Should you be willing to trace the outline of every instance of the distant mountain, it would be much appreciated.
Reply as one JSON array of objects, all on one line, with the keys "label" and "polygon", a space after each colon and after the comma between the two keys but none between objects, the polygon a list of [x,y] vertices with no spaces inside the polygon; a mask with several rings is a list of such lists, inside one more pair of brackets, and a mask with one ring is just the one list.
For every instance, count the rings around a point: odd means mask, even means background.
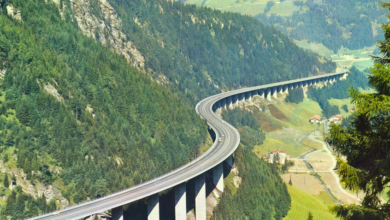
[{"label": "distant mountain", "polygon": [[377,39],[383,39],[380,29],[380,24],[386,23],[386,11],[381,9],[380,4],[377,0],[352,0],[336,1],[326,0],[320,1],[316,0],[307,0],[306,2],[302,1],[293,1],[299,7],[299,11],[289,16],[280,16],[268,13],[264,13],[254,16],[267,25],[273,26],[291,38],[297,40],[307,40],[313,42],[321,43],[328,48],[332,50],[336,53],[342,47],[354,50],[375,45]]},{"label": "distant mountain", "polygon": [[184,3],[201,5],[227,11],[236,12],[253,16],[265,24],[272,26],[279,30],[290,38],[296,40],[305,40],[322,44],[336,53],[342,47],[354,50],[375,45],[375,39],[383,39],[380,29],[380,23],[386,23],[386,11],[382,10],[380,6],[380,1],[374,0],[345,0],[341,1],[325,0],[309,0],[305,1],[295,0],[251,0],[223,1],[201,0],[185,0]]}]

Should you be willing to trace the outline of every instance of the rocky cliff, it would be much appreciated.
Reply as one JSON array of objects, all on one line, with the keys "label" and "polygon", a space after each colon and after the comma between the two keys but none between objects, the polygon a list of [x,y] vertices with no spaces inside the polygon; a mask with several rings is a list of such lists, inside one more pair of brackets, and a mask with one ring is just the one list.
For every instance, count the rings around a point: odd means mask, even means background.
[{"label": "rocky cliff", "polygon": [[66,4],[66,1],[54,0],[53,1],[59,8],[62,18],[65,19],[65,15],[67,12],[71,12],[72,17],[77,23],[82,33],[100,42],[104,45],[109,47],[113,51],[125,57],[128,62],[138,69],[143,71],[144,69],[145,58],[130,40],[128,40],[125,34],[121,31],[122,21],[118,16],[116,12],[110,4],[105,0],[98,0],[94,1],[84,0],[69,0],[70,4]]}]

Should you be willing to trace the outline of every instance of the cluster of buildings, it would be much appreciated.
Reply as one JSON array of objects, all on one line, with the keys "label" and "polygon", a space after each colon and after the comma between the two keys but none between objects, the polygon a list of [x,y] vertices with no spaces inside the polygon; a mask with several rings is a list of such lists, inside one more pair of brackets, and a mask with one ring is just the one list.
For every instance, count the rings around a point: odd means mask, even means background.
[{"label": "cluster of buildings", "polygon": [[287,156],[286,151],[284,150],[271,150],[268,154],[267,156],[268,160],[269,163],[273,163],[275,159],[276,160],[278,161],[275,161],[276,163],[283,164],[285,163]]},{"label": "cluster of buildings", "polygon": [[337,124],[337,123],[341,122],[341,121],[343,117],[342,115],[339,114],[329,117],[329,119],[325,118],[321,118],[320,116],[316,115],[311,117],[309,120],[310,123],[314,123],[321,124],[325,122],[326,121]]}]

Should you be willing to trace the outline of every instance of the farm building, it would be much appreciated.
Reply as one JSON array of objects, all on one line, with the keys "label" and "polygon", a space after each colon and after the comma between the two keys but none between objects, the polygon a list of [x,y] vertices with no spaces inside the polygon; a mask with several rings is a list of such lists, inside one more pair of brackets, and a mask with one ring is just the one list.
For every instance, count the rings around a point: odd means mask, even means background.
[{"label": "farm building", "polygon": [[269,154],[269,163],[273,163],[274,161],[275,160],[279,160],[274,162],[276,162],[280,164],[284,164],[287,156],[285,150],[272,150]]},{"label": "farm building", "polygon": [[335,123],[336,124],[340,122],[343,117],[342,115],[338,114],[333,116],[332,115],[329,119],[329,122]]},{"label": "farm building", "polygon": [[310,124],[311,123],[320,123],[321,119],[321,117],[317,115],[314,116],[309,119]]}]

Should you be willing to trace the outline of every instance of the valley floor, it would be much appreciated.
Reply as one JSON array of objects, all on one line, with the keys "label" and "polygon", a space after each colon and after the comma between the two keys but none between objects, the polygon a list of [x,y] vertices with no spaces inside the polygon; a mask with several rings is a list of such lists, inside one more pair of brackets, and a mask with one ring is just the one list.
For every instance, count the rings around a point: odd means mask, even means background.
[{"label": "valley floor", "polygon": [[[289,168],[287,173],[281,175],[287,185],[291,179],[292,185],[288,187],[292,200],[292,206],[285,220],[296,219],[306,219],[309,211],[311,211],[315,219],[338,219],[329,211],[329,207],[337,204],[325,190],[323,186],[310,170],[309,170],[300,157],[305,152],[313,151],[305,156],[305,160],[311,165],[333,195],[335,197],[344,204],[359,204],[363,194],[358,194],[352,193],[344,189],[335,170],[333,170],[336,166],[336,158],[328,148],[323,140],[323,125],[311,124],[308,122],[308,118],[321,113],[321,109],[317,103],[307,98],[302,102],[298,104],[287,103],[283,101],[283,95],[277,99],[272,101],[254,101],[249,108],[258,113],[262,123],[262,129],[266,134],[265,142],[261,145],[255,147],[254,151],[259,157],[263,157],[269,152],[274,149],[283,150],[290,156],[289,160],[294,162],[293,166]],[[333,100],[338,101],[340,105],[350,102],[347,100]],[[256,110],[255,106],[260,106],[261,110]],[[350,115],[346,111],[343,115]]]}]

